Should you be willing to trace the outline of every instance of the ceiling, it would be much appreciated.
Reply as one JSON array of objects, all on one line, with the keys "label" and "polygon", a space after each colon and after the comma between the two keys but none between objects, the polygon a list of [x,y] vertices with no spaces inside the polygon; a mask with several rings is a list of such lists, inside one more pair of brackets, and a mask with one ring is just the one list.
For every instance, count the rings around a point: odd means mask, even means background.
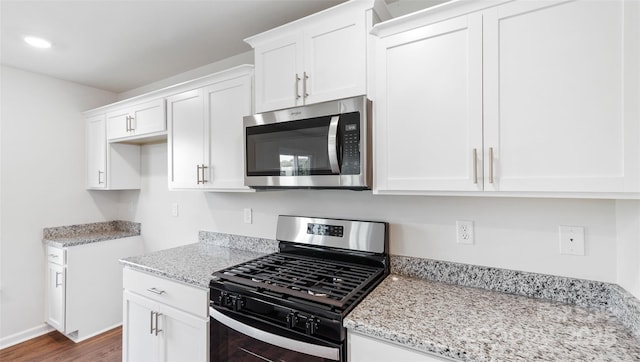
[{"label": "ceiling", "polygon": [[[105,0],[42,1],[23,0],[0,0],[0,63],[10,66],[118,93],[137,88],[168,77],[251,50],[250,46],[242,41],[245,38],[344,2],[345,0]],[[445,0],[386,0],[390,11],[401,14],[403,5],[410,12]],[[40,36],[51,41],[54,47],[45,50],[29,47],[22,39],[28,35]]]},{"label": "ceiling", "polygon": [[[2,64],[118,93],[129,90],[250,50],[250,46],[242,41],[245,38],[335,5],[346,0],[239,0],[177,1],[95,1],[89,0],[77,1],[2,1],[0,3],[0,23],[1,41],[0,60]],[[27,35],[40,36],[51,41],[54,47],[46,50],[29,47],[22,39]]]}]

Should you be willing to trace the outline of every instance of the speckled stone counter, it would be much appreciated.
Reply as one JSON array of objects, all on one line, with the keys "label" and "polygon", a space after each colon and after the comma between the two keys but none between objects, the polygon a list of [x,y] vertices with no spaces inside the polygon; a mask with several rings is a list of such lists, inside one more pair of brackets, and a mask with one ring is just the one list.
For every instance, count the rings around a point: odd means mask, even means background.
[{"label": "speckled stone counter", "polygon": [[58,247],[68,247],[134,236],[139,236],[141,227],[139,223],[118,220],[114,221],[93,223],[47,228],[43,228],[43,241],[46,245],[50,245]]},{"label": "speckled stone counter", "polygon": [[[200,232],[200,242],[123,259],[119,261],[126,266],[170,279],[175,280],[203,288],[208,288],[212,273],[218,270],[260,257],[269,253],[277,251],[277,247],[270,249],[271,241],[266,239],[249,238],[233,235],[218,233]],[[260,251],[247,250],[255,246]]]},{"label": "speckled stone counter", "polygon": [[[609,310],[598,303],[609,306],[612,295],[604,296],[611,291],[599,290],[584,297],[583,288],[572,286],[568,288],[552,283],[548,285],[538,280],[538,274],[524,273],[522,277],[530,278],[527,284],[537,293],[549,293],[557,299],[568,298],[563,301],[541,299],[536,295],[516,295],[507,293],[526,294],[529,288],[520,286],[518,280],[505,271],[505,279],[490,268],[467,266],[473,270],[462,270],[465,266],[452,263],[430,261],[432,265],[424,265],[425,262],[392,257],[392,273],[346,317],[344,325],[352,331],[398,344],[412,349],[462,361],[525,361],[538,360],[561,361],[640,361],[640,337],[634,336],[632,325],[626,325]],[[561,291],[554,293],[545,289],[555,287]],[[585,281],[587,290],[591,286]],[[585,298],[592,302],[584,302]]]}]

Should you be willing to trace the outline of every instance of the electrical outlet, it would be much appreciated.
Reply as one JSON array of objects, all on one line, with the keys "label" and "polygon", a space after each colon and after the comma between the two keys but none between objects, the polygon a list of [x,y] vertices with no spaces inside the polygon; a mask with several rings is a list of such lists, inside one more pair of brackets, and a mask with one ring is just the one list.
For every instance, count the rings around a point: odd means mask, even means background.
[{"label": "electrical outlet", "polygon": [[457,243],[462,244],[474,244],[474,238],[473,221],[459,220],[456,223],[456,237]]},{"label": "electrical outlet", "polygon": [[559,226],[560,254],[584,256],[585,255],[584,244],[584,228],[577,226]]},{"label": "electrical outlet", "polygon": [[253,223],[252,222],[252,209],[250,208],[244,208],[244,223],[249,224]]},{"label": "electrical outlet", "polygon": [[171,215],[174,217],[178,217],[179,214],[178,203],[172,203],[171,206]]}]

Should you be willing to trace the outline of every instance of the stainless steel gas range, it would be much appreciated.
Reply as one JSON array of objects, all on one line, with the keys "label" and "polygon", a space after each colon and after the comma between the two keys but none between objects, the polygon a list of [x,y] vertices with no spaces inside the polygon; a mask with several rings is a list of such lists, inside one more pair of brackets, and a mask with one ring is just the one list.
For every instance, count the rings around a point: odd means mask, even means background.
[{"label": "stainless steel gas range", "polygon": [[372,290],[389,274],[387,223],[377,222],[286,216],[279,216],[276,237],[279,242],[279,252],[272,254],[214,273],[210,286],[211,345],[210,352],[211,361],[347,361],[346,331],[343,325],[343,318]]}]

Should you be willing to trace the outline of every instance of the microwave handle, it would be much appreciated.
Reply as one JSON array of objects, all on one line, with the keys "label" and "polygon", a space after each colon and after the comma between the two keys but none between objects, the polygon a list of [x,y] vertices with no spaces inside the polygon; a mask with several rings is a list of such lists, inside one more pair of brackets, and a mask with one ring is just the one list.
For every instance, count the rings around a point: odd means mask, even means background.
[{"label": "microwave handle", "polygon": [[328,153],[330,165],[332,173],[336,174],[340,174],[340,167],[338,159],[337,148],[337,135],[339,120],[339,116],[333,116],[330,122],[328,136]]}]

